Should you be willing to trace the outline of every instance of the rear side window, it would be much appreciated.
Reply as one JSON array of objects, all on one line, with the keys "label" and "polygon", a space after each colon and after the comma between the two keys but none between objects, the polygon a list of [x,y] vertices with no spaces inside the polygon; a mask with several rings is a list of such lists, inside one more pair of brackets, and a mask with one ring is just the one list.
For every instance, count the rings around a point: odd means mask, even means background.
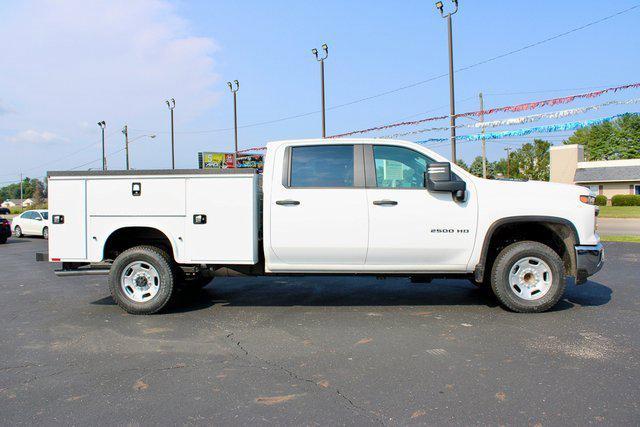
[{"label": "rear side window", "polygon": [[291,148],[290,187],[318,187],[331,188],[354,187],[354,145],[326,145],[324,146],[304,146]]},{"label": "rear side window", "polygon": [[35,219],[35,216],[34,216],[32,211],[27,211],[21,215],[21,218],[28,219]]}]

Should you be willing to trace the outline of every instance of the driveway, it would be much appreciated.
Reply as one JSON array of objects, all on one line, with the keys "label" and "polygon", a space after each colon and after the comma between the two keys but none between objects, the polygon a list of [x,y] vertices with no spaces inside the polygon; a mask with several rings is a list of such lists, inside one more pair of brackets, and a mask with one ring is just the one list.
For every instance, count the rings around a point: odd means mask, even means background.
[{"label": "driveway", "polygon": [[326,277],[234,278],[215,280],[205,290],[181,295],[167,313],[149,316],[130,316],[113,304],[104,277],[56,278],[49,263],[34,263],[34,252],[46,249],[42,239],[12,239],[0,248],[0,410],[3,425],[185,425],[345,425],[453,424],[458,425],[638,425],[640,421],[640,282],[640,244],[606,243],[607,261],[603,270],[583,286],[569,285],[566,296],[554,311],[536,315],[510,313],[496,305],[494,298],[465,281],[435,281],[430,284],[412,284],[406,279],[389,279]]}]

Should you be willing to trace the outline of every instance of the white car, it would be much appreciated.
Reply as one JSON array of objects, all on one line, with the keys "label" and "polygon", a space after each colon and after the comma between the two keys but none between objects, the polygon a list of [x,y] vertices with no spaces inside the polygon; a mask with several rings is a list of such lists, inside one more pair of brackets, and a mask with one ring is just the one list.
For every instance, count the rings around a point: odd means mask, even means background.
[{"label": "white car", "polygon": [[11,225],[14,235],[19,238],[28,235],[41,236],[48,240],[49,232],[49,227],[48,210],[29,210],[14,218]]}]

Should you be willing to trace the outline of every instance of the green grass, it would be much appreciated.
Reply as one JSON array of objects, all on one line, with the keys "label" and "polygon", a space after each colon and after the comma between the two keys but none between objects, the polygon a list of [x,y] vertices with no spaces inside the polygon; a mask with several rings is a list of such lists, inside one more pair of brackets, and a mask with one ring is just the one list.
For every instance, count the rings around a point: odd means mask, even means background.
[{"label": "green grass", "polygon": [[600,206],[600,212],[599,217],[606,218],[640,218],[640,206]]},{"label": "green grass", "polygon": [[618,236],[600,236],[601,241],[612,242],[623,242],[640,243],[640,236],[626,235],[622,235]]}]

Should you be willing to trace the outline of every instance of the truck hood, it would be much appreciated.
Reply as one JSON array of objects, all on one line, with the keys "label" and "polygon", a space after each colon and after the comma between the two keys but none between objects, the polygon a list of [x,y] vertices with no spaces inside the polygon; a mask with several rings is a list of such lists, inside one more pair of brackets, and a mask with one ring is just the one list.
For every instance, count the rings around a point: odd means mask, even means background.
[{"label": "truck hood", "polygon": [[569,197],[571,204],[575,204],[580,195],[586,195],[590,194],[589,190],[585,187],[575,185],[567,184],[538,181],[511,181],[489,180],[481,179],[476,184],[480,192],[485,191],[490,192],[507,200],[530,200],[534,197],[540,197],[548,201]]}]

